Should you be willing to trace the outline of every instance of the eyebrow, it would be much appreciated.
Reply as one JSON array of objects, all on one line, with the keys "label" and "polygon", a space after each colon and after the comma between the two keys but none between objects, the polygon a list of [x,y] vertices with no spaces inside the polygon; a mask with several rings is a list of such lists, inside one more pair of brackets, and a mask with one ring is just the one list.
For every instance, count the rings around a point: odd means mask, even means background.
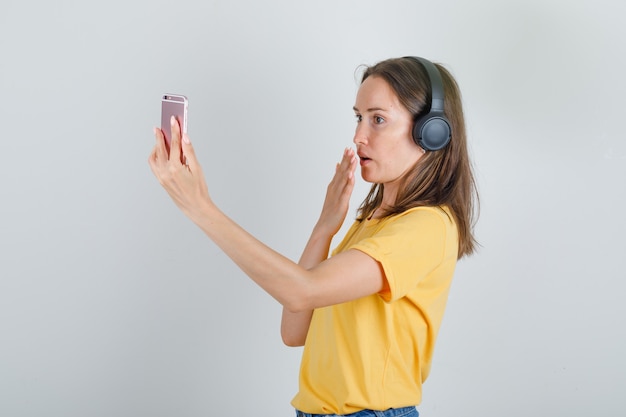
[{"label": "eyebrow", "polygon": [[[386,111],[385,109],[378,107],[367,108],[366,112],[384,111]],[[353,110],[356,112],[359,112],[358,108],[355,106],[353,106]]]}]

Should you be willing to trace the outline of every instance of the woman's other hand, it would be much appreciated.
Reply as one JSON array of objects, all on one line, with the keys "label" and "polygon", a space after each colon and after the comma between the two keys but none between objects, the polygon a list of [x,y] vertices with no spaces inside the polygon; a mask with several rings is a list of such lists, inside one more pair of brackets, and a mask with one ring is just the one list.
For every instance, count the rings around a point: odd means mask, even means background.
[{"label": "woman's other hand", "polygon": [[163,133],[158,127],[154,129],[156,144],[149,158],[149,164],[154,174],[175,203],[191,220],[196,221],[204,210],[203,208],[208,204],[212,204],[201,167],[198,162],[192,145],[187,134],[183,134],[181,139],[181,131],[178,121],[172,116],[171,123],[171,140],[169,156]]},{"label": "woman's other hand", "polygon": [[338,232],[344,222],[349,206],[350,197],[354,188],[355,180],[354,173],[356,168],[357,160],[354,150],[350,148],[345,148],[341,162],[337,163],[334,176],[328,186],[323,208],[316,227],[325,229],[332,237]]}]

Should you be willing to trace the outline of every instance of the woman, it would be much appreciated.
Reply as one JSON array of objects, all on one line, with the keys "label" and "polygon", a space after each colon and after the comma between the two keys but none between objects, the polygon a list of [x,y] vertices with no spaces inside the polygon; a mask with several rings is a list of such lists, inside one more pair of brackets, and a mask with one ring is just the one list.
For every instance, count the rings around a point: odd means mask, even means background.
[{"label": "woman", "polygon": [[[476,247],[472,231],[473,204],[477,196],[467,151],[465,130],[459,90],[453,78],[444,68],[421,58],[407,57],[387,60],[365,69],[354,107],[357,123],[354,141],[357,150],[346,149],[329,186],[321,214],[297,265],[261,243],[222,213],[211,200],[204,178],[188,136],[181,137],[179,125],[172,120],[172,147],[168,156],[161,130],[155,129],[156,145],[148,160],[153,172],[179,208],[207,234],[247,275],[283,305],[281,335],[287,346],[304,346],[300,377],[300,389],[292,402],[299,416],[336,415],[418,416],[415,406],[421,401],[421,387],[429,372],[435,340],[440,325],[457,259],[472,253]],[[360,207],[357,219],[339,246],[328,256],[331,240],[344,222],[355,181],[354,173],[358,161],[364,180],[373,184],[370,192]],[[181,151],[188,164],[180,164]]]}]

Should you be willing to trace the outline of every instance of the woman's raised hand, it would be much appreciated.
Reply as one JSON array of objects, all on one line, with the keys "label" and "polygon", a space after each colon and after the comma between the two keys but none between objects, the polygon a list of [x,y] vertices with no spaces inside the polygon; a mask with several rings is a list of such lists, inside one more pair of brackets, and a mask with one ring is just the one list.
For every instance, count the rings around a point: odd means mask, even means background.
[{"label": "woman's raised hand", "polygon": [[326,195],[322,211],[316,227],[320,227],[332,235],[336,234],[341,227],[347,214],[350,199],[355,183],[354,173],[356,168],[357,160],[354,150],[350,148],[345,148],[341,162],[337,163],[334,176],[328,186]]},{"label": "woman's raised hand", "polygon": [[171,140],[169,156],[163,133],[158,127],[154,129],[156,144],[149,158],[149,164],[154,174],[175,203],[191,220],[197,220],[203,211],[206,204],[212,204],[207,188],[203,173],[187,134],[183,135],[181,141],[181,133],[178,121],[172,116],[171,123]]}]

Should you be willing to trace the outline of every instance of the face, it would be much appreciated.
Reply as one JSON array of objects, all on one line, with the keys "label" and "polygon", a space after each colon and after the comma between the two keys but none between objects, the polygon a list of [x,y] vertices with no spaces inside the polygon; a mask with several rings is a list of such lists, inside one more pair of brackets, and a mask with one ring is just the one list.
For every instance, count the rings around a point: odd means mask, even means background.
[{"label": "face", "polygon": [[360,160],[361,174],[364,180],[373,183],[385,184],[385,195],[389,191],[396,190],[399,182],[405,173],[411,169],[424,153],[420,147],[412,140],[412,131],[413,119],[410,113],[400,102],[394,91],[384,79],[376,76],[370,76],[361,85],[358,91],[354,108],[357,120],[357,125],[354,140]]}]

